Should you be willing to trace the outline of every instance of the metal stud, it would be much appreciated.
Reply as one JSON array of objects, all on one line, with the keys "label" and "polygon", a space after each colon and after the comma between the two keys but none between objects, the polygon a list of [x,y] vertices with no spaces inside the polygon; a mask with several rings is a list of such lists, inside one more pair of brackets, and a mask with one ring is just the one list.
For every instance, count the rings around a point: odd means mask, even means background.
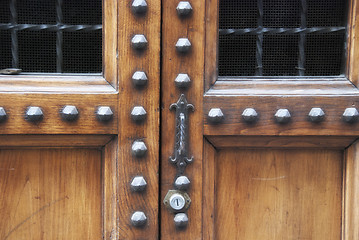
[{"label": "metal stud", "polygon": [[132,150],[132,155],[136,157],[140,158],[145,156],[147,152],[147,148],[145,143],[141,140],[138,140],[134,141],[131,148]]},{"label": "metal stud", "polygon": [[27,121],[34,122],[41,121],[43,118],[43,113],[41,108],[39,107],[31,106],[29,107],[28,107],[25,114],[25,118]]},{"label": "metal stud", "polygon": [[131,222],[134,227],[139,227],[137,228],[143,227],[145,226],[147,222],[147,218],[144,212],[140,211],[137,211],[133,213],[131,217]]},{"label": "metal stud", "polygon": [[185,17],[189,16],[192,12],[193,9],[192,8],[191,4],[187,1],[180,1],[176,8],[177,12],[180,17]]},{"label": "metal stud", "polygon": [[174,218],[174,221],[176,228],[181,229],[186,228],[188,224],[188,218],[187,214],[183,213],[177,213]]},{"label": "metal stud", "polygon": [[61,110],[60,114],[63,120],[69,121],[73,121],[77,119],[79,114],[77,109],[76,106],[68,105],[67,105]]},{"label": "metal stud", "polygon": [[320,108],[312,108],[309,113],[308,116],[309,121],[314,122],[320,122],[324,120],[325,115],[324,111]]},{"label": "metal stud", "polygon": [[353,123],[358,121],[359,115],[359,114],[356,108],[346,108],[342,116],[343,121],[344,121],[348,123]]},{"label": "metal stud", "polygon": [[148,79],[146,73],[142,71],[137,71],[132,75],[132,79],[133,83],[136,87],[142,87],[146,85],[148,81]]},{"label": "metal stud", "polygon": [[132,8],[132,12],[137,15],[143,15],[147,12],[147,8],[148,8],[147,4],[145,0],[133,0],[131,8]]},{"label": "metal stud", "polygon": [[291,115],[288,109],[278,109],[276,113],[275,112],[275,116],[276,122],[281,123],[288,123],[290,121],[291,117]]},{"label": "metal stud", "polygon": [[181,73],[180,75],[179,73],[175,80],[175,85],[179,88],[185,88],[189,87],[189,86],[191,82],[190,77],[186,74]]},{"label": "metal stud", "polygon": [[242,115],[242,119],[243,118],[245,122],[249,123],[253,123],[257,121],[258,119],[258,114],[254,108],[247,108],[243,111]]},{"label": "metal stud", "polygon": [[147,183],[144,178],[143,176],[136,176],[136,178],[135,176],[131,182],[131,187],[132,191],[137,192],[141,192],[145,190],[147,185]]},{"label": "metal stud", "polygon": [[210,110],[208,114],[208,119],[212,124],[216,124],[221,123],[224,119],[224,115],[220,108],[214,108],[210,109]]},{"label": "metal stud", "polygon": [[6,120],[7,116],[5,109],[2,107],[0,107],[0,122],[2,122]]},{"label": "metal stud", "polygon": [[131,116],[131,117],[134,122],[139,123],[143,122],[146,118],[147,113],[143,107],[141,106],[136,106],[132,109]]},{"label": "metal stud", "polygon": [[141,51],[147,48],[148,41],[147,41],[146,37],[142,34],[137,34],[133,36],[131,40],[131,44],[133,48],[134,49],[138,51]]},{"label": "metal stud", "polygon": [[109,121],[113,118],[113,113],[110,107],[108,106],[99,106],[97,110],[96,115],[98,119],[99,120],[104,122]]},{"label": "metal stud", "polygon": [[191,43],[188,38],[179,38],[175,46],[176,46],[176,50],[180,53],[188,53],[190,51],[191,47]]},{"label": "metal stud", "polygon": [[183,190],[184,191],[188,189],[190,185],[190,181],[187,176],[180,176],[178,177],[177,177],[174,183],[175,188],[179,190]]}]

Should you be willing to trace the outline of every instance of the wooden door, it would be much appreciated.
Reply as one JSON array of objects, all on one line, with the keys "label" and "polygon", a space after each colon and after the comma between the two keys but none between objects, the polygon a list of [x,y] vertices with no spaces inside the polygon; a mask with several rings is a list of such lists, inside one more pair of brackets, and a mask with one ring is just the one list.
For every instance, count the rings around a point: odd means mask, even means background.
[{"label": "wooden door", "polygon": [[[180,194],[188,194],[191,202],[189,208],[176,211],[161,203],[161,239],[359,239],[357,228],[358,222],[358,166],[357,151],[358,125],[357,121],[358,91],[356,86],[358,82],[356,63],[357,59],[356,16],[358,12],[357,1],[276,1],[244,1],[210,0],[206,1],[189,1],[193,11],[187,16],[176,15],[177,1],[163,1],[161,105],[162,109],[161,132],[161,200],[166,201],[171,190],[181,189]],[[180,38],[186,38],[192,44],[188,52],[176,50],[176,44]],[[175,182],[178,176],[187,176],[190,181],[189,189],[184,190]],[[186,227],[178,228],[175,223],[186,225],[175,214],[185,212],[189,219]],[[190,86],[179,85],[180,74],[187,74],[191,81]],[[185,169],[172,164],[174,157],[187,164]],[[179,111],[182,93],[194,109],[184,101],[185,110]],[[341,48],[335,55],[330,51]]]}]

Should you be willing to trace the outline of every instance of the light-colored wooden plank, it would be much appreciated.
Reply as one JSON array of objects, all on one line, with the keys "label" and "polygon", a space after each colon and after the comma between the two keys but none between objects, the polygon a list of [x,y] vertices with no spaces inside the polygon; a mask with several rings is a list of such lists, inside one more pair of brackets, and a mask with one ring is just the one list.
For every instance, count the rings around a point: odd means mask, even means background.
[{"label": "light-colored wooden plank", "polygon": [[94,149],[42,149],[40,150],[0,150],[0,211],[2,215],[0,222],[0,239],[6,240],[23,239],[102,239],[102,217],[101,156],[101,151]]},{"label": "light-colored wooden plank", "polygon": [[321,136],[207,136],[208,141],[213,144],[215,148],[277,148],[332,148],[343,149],[349,146],[358,137],[347,137]]},{"label": "light-colored wooden plank", "polygon": [[358,141],[353,144],[346,150],[346,154],[344,186],[344,204],[343,233],[342,240],[359,240],[359,205],[358,201],[359,197],[359,143]]},{"label": "light-colored wooden plank", "polygon": [[215,201],[216,211],[215,221],[216,233],[216,239],[326,239],[330,240],[339,239],[341,235],[342,189],[342,168],[343,152],[339,150],[257,150],[226,150],[220,151],[216,160],[216,197]]},{"label": "light-colored wooden plank", "polygon": [[[118,184],[118,195],[119,239],[158,239],[159,233],[158,211],[159,171],[159,116],[160,94],[159,86],[160,84],[160,53],[161,41],[160,37],[161,13],[161,0],[152,0],[147,2],[148,6],[147,14],[140,16],[134,15],[131,10],[132,1],[118,1],[118,56],[119,92],[119,118],[121,121],[119,127]],[[145,141],[148,150],[145,157],[138,159],[131,154],[131,146],[135,139],[141,139]],[[146,191],[142,193],[133,193],[130,188],[130,182],[135,175],[143,175],[147,183]],[[148,42],[147,48],[142,52],[135,51],[131,46],[131,38],[136,34],[144,34]],[[143,106],[147,113],[146,120],[141,124],[134,123],[131,119],[131,111],[134,106]],[[130,222],[131,215],[135,211],[143,211],[147,217],[147,224],[142,228],[133,227]],[[135,71],[144,71],[148,78],[148,83],[144,88],[136,89],[132,81],[132,76]]]},{"label": "light-colored wooden plank", "polygon": [[[202,210],[202,176],[203,172],[202,165],[204,160],[202,155],[203,151],[203,125],[202,110],[203,106],[204,72],[205,16],[205,0],[190,1],[193,11],[191,16],[182,19],[178,17],[176,10],[179,1],[168,1],[164,0],[162,4],[162,63],[161,68],[162,72],[161,79],[161,129],[161,198],[161,239],[202,239],[202,228],[201,223],[203,219]],[[191,182],[191,186],[188,193],[192,201],[188,211],[189,223],[187,229],[182,231],[176,230],[173,219],[175,214],[169,212],[162,202],[168,190],[173,189],[173,184],[176,174],[176,169],[167,159],[173,155],[175,134],[175,111],[170,111],[169,106],[173,103],[177,102],[182,93],[184,93],[189,103],[193,104],[195,108],[194,112],[189,113],[189,127],[188,125],[189,135],[188,139],[189,145],[189,154],[194,157],[194,161],[186,168],[185,175],[188,176]],[[176,52],[175,45],[179,38],[188,38],[192,45],[191,51],[187,54],[180,54]],[[176,88],[175,83],[176,76],[181,73],[187,73],[191,79],[191,86],[186,90]]]},{"label": "light-colored wooden plank", "polygon": [[[5,108],[8,117],[5,122],[0,123],[0,134],[117,134],[118,122],[117,114],[118,94],[21,94],[17,94],[0,94],[0,100],[1,106]],[[43,120],[37,123],[29,122],[25,120],[25,112],[28,106],[36,106],[41,107],[44,115]],[[60,115],[60,110],[66,105],[75,105],[79,112],[79,116],[77,120],[72,122],[63,121]],[[99,106],[110,106],[114,114],[113,119],[108,122],[99,122],[95,113]]]},{"label": "light-colored wooden plank", "polygon": [[347,64],[347,75],[349,79],[354,85],[358,86],[359,82],[359,71],[357,67],[359,60],[359,40],[358,36],[359,28],[359,5],[357,0],[350,0],[348,6],[349,4],[348,25],[348,44],[347,42],[348,48],[347,53],[348,57],[346,62]]}]

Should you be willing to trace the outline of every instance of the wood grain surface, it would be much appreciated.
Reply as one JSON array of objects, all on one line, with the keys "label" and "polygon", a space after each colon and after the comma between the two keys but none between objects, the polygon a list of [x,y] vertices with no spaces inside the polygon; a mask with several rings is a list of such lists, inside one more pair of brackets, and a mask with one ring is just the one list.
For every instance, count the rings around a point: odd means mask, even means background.
[{"label": "wood grain surface", "polygon": [[340,239],[341,234],[342,188],[342,166],[343,152],[338,150],[302,150],[232,150],[220,151],[217,156],[215,166],[216,171],[215,180],[216,184],[215,213],[215,221],[216,239],[262,239],[266,240],[277,239]]},{"label": "wood grain surface", "polygon": [[101,214],[102,208],[101,165],[101,151],[93,149],[21,149],[16,150],[0,150],[0,211],[2,215],[0,222],[0,239],[6,240],[17,239],[98,239],[102,238],[102,218]]}]

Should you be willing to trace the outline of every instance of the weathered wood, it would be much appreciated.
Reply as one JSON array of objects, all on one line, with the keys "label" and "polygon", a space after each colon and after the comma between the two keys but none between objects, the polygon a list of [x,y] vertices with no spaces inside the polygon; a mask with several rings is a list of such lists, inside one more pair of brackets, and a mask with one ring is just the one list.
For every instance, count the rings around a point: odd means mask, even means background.
[{"label": "weathered wood", "polygon": [[359,43],[358,33],[359,31],[359,20],[358,16],[359,12],[359,6],[358,1],[354,0],[350,0],[349,3],[348,26],[348,37],[347,42],[348,40],[347,47],[348,45],[347,51],[347,55],[348,55],[346,63],[347,63],[347,70],[346,72],[349,79],[354,85],[358,86],[359,82],[359,71],[357,67],[359,60],[359,47],[358,49]]},{"label": "weathered wood", "polygon": [[[132,1],[118,1],[118,47],[119,101],[119,118],[121,121],[119,128],[118,183],[118,195],[119,239],[158,239],[159,234],[158,209],[158,201],[159,181],[158,177],[159,165],[159,100],[160,92],[159,88],[160,82],[160,48],[161,0],[155,0],[153,1],[147,1],[148,7],[147,13],[143,16],[134,15],[131,10]],[[146,191],[142,193],[136,193],[131,191],[130,186],[131,179],[137,175],[143,175],[147,183]],[[140,139],[144,141],[148,150],[146,155],[142,158],[136,158],[131,153],[131,146],[135,139]],[[132,226],[130,220],[131,216],[134,211],[143,211],[147,217],[147,225],[143,228],[136,228]],[[134,106],[143,106],[147,113],[146,120],[141,124],[137,124],[131,120],[131,111]],[[144,34],[148,42],[147,48],[142,51],[136,51],[131,46],[131,39],[136,34]],[[140,89],[135,87],[132,81],[132,76],[135,71],[143,71],[147,74],[148,81],[147,85]]]},{"label": "weathered wood", "polygon": [[101,214],[102,208],[101,163],[101,151],[94,149],[18,149],[16,150],[0,150],[0,157],[0,211],[3,216],[0,220],[0,239],[8,240],[15,239],[102,239],[102,218]]},{"label": "weathered wood", "polygon": [[224,150],[219,152],[216,158],[215,171],[216,192],[215,205],[215,219],[216,239],[340,239],[341,232],[342,168],[343,151],[337,150],[257,150]]},{"label": "weathered wood", "polygon": [[354,142],[357,137],[327,136],[206,136],[207,140],[216,148],[271,148],[330,148],[343,149],[347,147]]},{"label": "weathered wood", "polygon": [[343,231],[342,240],[359,240],[359,231],[358,227],[359,223],[359,207],[358,203],[359,193],[358,189],[359,181],[359,148],[358,141],[349,147],[346,151],[345,165],[344,174],[344,182],[343,180],[344,188],[344,198],[343,196],[344,205],[343,203],[344,208],[343,215],[344,213],[343,222]]},{"label": "weathered wood", "polygon": [[[161,239],[202,239],[202,227],[200,223],[202,222],[202,164],[204,160],[202,155],[203,150],[202,108],[204,69],[204,50],[205,28],[204,20],[205,14],[205,0],[198,0],[196,1],[189,1],[193,9],[191,16],[184,18],[179,18],[176,11],[178,1],[162,1],[162,39],[161,92],[161,132],[161,199],[160,203],[161,207]],[[191,186],[188,193],[192,201],[189,210],[187,211],[189,222],[187,229],[182,231],[176,230],[173,219],[175,214],[170,213],[162,202],[168,190],[173,189],[173,184],[176,174],[176,169],[168,160],[173,154],[175,134],[175,113],[169,110],[169,105],[176,102],[183,92],[186,96],[188,102],[194,105],[195,111],[189,114],[189,155],[194,157],[194,161],[186,169],[184,174],[191,180]],[[184,73],[188,74],[192,81],[190,86],[187,90],[183,89],[177,89],[174,81],[179,73]],[[175,46],[178,38],[188,38],[192,45],[191,51],[186,54],[179,54],[176,50]]]},{"label": "weathered wood", "polygon": [[[0,134],[117,134],[118,123],[117,112],[117,94],[26,94],[0,94],[0,98],[1,106],[5,108],[7,114],[7,118],[5,122],[0,123]],[[41,107],[44,115],[43,120],[37,123],[29,122],[25,120],[25,112],[28,106],[36,106]],[[62,120],[59,113],[65,105],[75,105],[79,112],[78,120],[70,122]],[[107,122],[99,122],[96,116],[96,111],[99,106],[110,106],[114,114],[112,120]]]}]

